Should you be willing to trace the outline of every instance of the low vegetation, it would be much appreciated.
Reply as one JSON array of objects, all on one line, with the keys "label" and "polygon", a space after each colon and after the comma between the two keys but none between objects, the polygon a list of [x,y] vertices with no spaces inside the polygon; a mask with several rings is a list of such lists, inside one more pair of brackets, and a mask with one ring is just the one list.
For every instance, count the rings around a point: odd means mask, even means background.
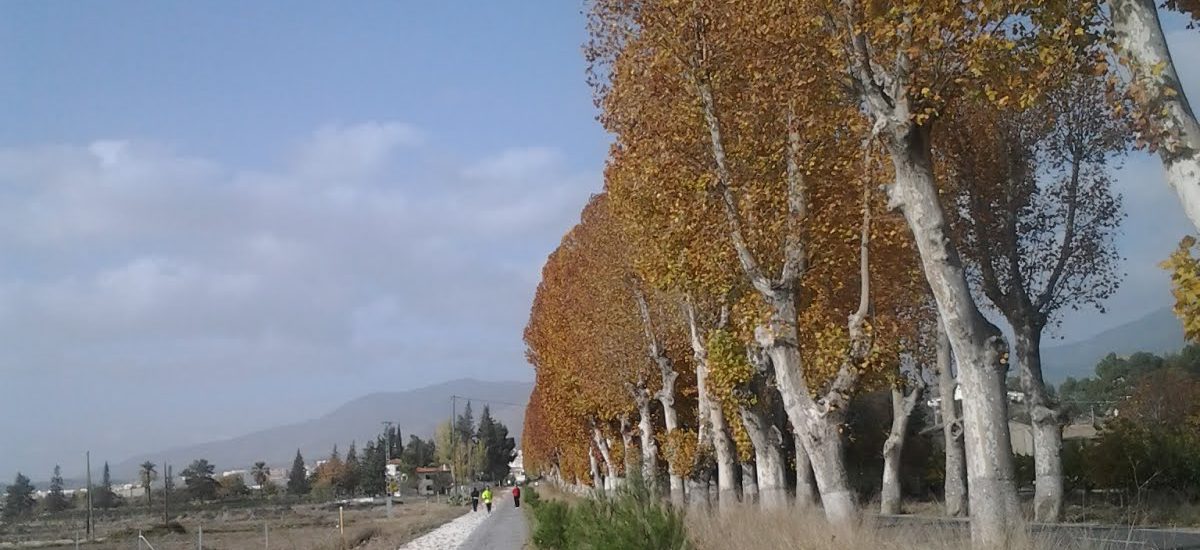
[{"label": "low vegetation", "polygon": [[547,550],[681,550],[689,548],[683,515],[658,499],[642,484],[632,483],[616,490],[613,494],[584,499],[571,503],[561,499],[541,499],[533,489],[526,489],[526,501],[532,511],[533,520],[532,539],[536,547]]}]

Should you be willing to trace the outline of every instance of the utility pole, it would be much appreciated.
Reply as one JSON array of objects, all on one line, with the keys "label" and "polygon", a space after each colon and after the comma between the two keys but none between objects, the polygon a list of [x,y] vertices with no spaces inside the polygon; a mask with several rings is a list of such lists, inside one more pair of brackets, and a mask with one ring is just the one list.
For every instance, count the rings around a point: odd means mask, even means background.
[{"label": "utility pole", "polygon": [[451,395],[452,407],[452,413],[449,424],[450,438],[451,446],[449,456],[450,458],[451,476],[454,480],[456,485],[458,485],[458,479],[456,469],[457,446],[456,445],[456,420],[457,416],[456,409],[456,405],[457,395]]},{"label": "utility pole", "polygon": [[87,494],[87,514],[86,518],[87,524],[86,526],[87,540],[91,541],[93,537],[93,519],[92,500],[93,494],[91,478],[90,461],[90,450],[85,452],[85,457],[87,473],[86,472]]},{"label": "utility pole", "polygon": [[392,435],[392,428],[393,422],[389,421],[382,421],[385,428],[385,469],[386,515],[390,520],[393,516],[392,507],[392,499],[393,495],[392,486],[392,476],[387,475],[390,470],[390,455]]}]

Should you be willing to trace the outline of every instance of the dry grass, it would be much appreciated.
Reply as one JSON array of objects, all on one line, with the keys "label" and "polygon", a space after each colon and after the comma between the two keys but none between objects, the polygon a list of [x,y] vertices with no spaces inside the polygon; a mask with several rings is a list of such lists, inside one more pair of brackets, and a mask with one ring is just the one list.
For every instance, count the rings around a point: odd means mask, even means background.
[{"label": "dry grass", "polygon": [[[293,550],[391,550],[464,513],[464,508],[436,502],[417,502],[395,506],[393,519],[387,519],[383,507],[345,512],[345,545],[338,529],[338,510],[312,506],[296,506],[269,513],[263,510],[207,511],[189,513],[177,518],[185,533],[169,533],[160,527],[151,531],[151,526],[159,524],[160,517],[136,516],[105,525],[98,525],[98,534],[103,540],[91,543],[81,543],[80,548],[88,550],[125,550],[136,548],[138,530],[143,529],[146,538],[156,550],[196,550],[199,527],[203,526],[204,550],[229,550],[264,547],[263,525],[268,527],[270,548]],[[75,545],[61,540],[74,534],[45,532],[37,538],[46,541],[60,539],[60,544],[23,544],[11,546],[0,544],[0,548],[47,548],[57,550],[71,550]]]},{"label": "dry grass", "polygon": [[[754,506],[746,505],[712,515],[690,514],[687,521],[691,540],[696,550],[907,550],[917,548],[925,550],[957,550],[969,547],[969,535],[965,525],[888,526],[870,518],[860,519],[840,528],[829,524],[819,510],[792,510],[772,512],[763,511]],[[1086,547],[1064,535],[1043,535],[1019,531],[1005,548],[1016,550],[1082,550]]]}]

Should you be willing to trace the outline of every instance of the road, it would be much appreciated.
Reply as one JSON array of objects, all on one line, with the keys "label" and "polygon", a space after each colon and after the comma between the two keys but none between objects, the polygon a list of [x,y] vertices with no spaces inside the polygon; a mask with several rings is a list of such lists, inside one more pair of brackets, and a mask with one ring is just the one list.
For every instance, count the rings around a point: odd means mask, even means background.
[{"label": "road", "polygon": [[524,510],[513,506],[512,498],[510,494],[505,494],[494,502],[492,513],[476,528],[458,550],[520,550],[524,548],[529,535]]},{"label": "road", "polygon": [[466,511],[462,516],[445,524],[421,537],[403,546],[399,550],[523,550],[529,535],[524,510],[514,507],[511,496],[501,489],[497,494],[491,513],[486,512],[482,504],[477,512]]}]

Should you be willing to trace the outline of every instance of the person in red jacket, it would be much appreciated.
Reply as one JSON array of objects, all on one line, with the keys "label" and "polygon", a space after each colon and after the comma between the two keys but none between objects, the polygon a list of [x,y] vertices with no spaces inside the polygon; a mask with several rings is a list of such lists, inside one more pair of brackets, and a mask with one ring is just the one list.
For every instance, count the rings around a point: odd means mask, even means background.
[{"label": "person in red jacket", "polygon": [[513,501],[514,503],[514,507],[520,507],[520,496],[521,492],[519,486],[514,486],[512,490]]}]

